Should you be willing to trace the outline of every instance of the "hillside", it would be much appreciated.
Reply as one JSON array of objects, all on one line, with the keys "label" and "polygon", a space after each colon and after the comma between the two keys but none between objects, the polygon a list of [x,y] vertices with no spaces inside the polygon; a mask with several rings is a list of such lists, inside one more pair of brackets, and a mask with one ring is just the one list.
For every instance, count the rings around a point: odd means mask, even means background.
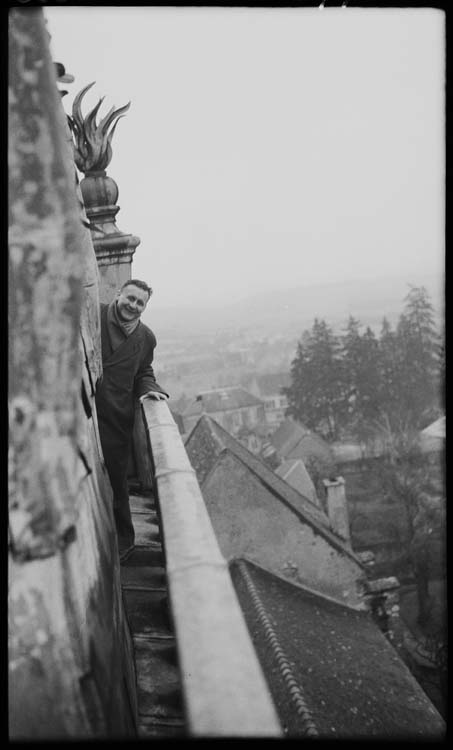
[{"label": "hillside", "polygon": [[160,308],[151,304],[144,314],[144,320],[159,334],[159,338],[177,338],[188,335],[192,337],[224,333],[236,334],[247,331],[259,336],[299,336],[304,329],[311,326],[315,317],[323,318],[337,329],[341,329],[350,314],[359,319],[361,323],[378,330],[384,315],[394,324],[402,311],[405,297],[409,289],[409,284],[426,286],[440,322],[443,314],[443,279],[433,275],[422,276],[412,276],[408,273],[407,277],[388,277],[332,283],[267,291],[248,297],[237,303],[218,308],[188,307]]}]

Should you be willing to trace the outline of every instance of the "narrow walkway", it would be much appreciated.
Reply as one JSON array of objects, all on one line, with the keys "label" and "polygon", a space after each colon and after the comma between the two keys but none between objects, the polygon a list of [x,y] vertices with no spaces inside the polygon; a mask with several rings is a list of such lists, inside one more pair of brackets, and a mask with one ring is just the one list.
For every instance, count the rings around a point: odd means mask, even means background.
[{"label": "narrow walkway", "polygon": [[183,706],[175,640],[167,604],[166,578],[159,525],[153,498],[149,496],[131,494],[130,498],[136,538],[136,548],[131,556],[121,568],[121,580],[125,606],[134,645],[137,679],[138,723],[139,738],[168,738],[186,736]]}]

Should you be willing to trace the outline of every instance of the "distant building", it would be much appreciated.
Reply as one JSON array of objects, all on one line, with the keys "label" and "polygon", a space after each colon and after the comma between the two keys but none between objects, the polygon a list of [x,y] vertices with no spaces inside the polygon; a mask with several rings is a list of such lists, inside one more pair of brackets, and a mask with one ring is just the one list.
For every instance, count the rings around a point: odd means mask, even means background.
[{"label": "distant building", "polygon": [[263,401],[265,406],[265,415],[266,423],[272,428],[276,429],[285,419],[285,413],[288,406],[288,401],[286,396],[281,392],[283,387],[289,386],[290,382],[290,377],[288,373],[266,373],[256,375],[250,380],[247,383],[248,390]]},{"label": "distant building", "polygon": [[250,451],[254,454],[259,454],[261,450],[262,444],[262,438],[255,431],[256,428],[241,428],[236,436],[240,443],[246,447]]},{"label": "distant building", "polygon": [[301,458],[306,462],[312,458],[316,458],[323,461],[328,464],[334,469],[334,458],[329,444],[321,437],[300,423],[288,417],[271,437],[271,441],[279,455],[284,459],[295,458]]},{"label": "distant building", "polygon": [[184,433],[184,426],[182,414],[187,405],[190,403],[190,399],[183,393],[180,397],[174,400],[172,398],[169,404],[171,413],[176,423],[180,433],[182,436]]},{"label": "distant building", "polygon": [[264,402],[241,386],[232,386],[201,392],[196,398],[192,400],[182,413],[184,431],[187,435],[195,425],[202,414],[208,414],[233,435],[237,435],[244,428],[251,428],[265,420]]},{"label": "distant building", "polygon": [[281,461],[301,458],[314,484],[319,496],[323,497],[322,479],[337,474],[335,458],[329,445],[324,439],[301,424],[291,418],[287,418],[271,436],[270,441]]},{"label": "distant building", "polygon": [[422,430],[419,435],[421,453],[432,453],[443,452],[445,448],[446,434],[446,417],[442,416]]}]

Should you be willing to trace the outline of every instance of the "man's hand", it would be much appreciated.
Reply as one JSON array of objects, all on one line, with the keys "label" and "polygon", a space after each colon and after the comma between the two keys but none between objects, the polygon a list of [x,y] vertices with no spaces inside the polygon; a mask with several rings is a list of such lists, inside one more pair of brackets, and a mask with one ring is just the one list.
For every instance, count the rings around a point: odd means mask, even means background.
[{"label": "man's hand", "polygon": [[150,391],[139,398],[140,402],[142,403],[145,399],[150,398],[158,400],[168,400],[168,396],[165,394],[158,391]]}]

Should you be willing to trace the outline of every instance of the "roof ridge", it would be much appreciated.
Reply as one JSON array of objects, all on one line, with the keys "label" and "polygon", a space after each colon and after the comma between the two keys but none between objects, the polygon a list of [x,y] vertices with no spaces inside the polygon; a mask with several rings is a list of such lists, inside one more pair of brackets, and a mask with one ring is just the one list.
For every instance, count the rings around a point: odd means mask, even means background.
[{"label": "roof ridge", "polygon": [[289,459],[293,462],[292,464],[289,468],[285,476],[283,477],[282,475],[282,478],[286,481],[288,477],[289,477],[296,467],[298,461],[302,462],[301,459]]},{"label": "roof ridge", "polygon": [[207,426],[216,443],[221,447],[222,451],[226,447],[219,436],[216,433],[215,429],[211,423],[215,421],[207,414],[202,414],[199,421]]},{"label": "roof ridge", "polygon": [[[245,462],[237,452],[231,449],[230,445],[224,445],[225,451],[230,453],[253,473],[276,496],[303,521],[310,524],[315,531],[323,536],[338,549],[347,555],[363,569],[363,564],[353,551],[348,547],[346,543],[335,534],[329,526],[324,526],[320,520],[310,514],[310,508],[298,508],[275,487],[255,470],[252,466]],[[291,494],[295,493],[305,501],[313,506],[314,510],[326,517],[327,522],[329,518],[310,500],[300,493],[253,455],[246,448],[227,433],[230,438],[252,457],[257,463],[258,461],[266,474],[272,478],[273,482],[278,484],[282,482],[285,486],[282,489]],[[219,426],[210,416],[206,415],[205,416]]]},{"label": "roof ridge", "polygon": [[322,592],[312,588],[304,584],[294,581],[288,579],[258,563],[244,555],[239,558],[234,558],[230,560],[228,564],[231,565],[242,561],[254,567],[268,575],[276,578],[289,586],[297,588],[312,596],[326,601],[338,607],[365,617],[369,616],[369,611],[366,605],[360,605],[354,606]]},{"label": "roof ridge", "polygon": [[[362,569],[363,564],[350,547],[327,526],[322,522],[324,517],[328,523],[328,516],[310,500],[286,482],[233,436],[224,429],[217,421],[207,414],[203,414],[200,418],[191,432],[187,442],[192,438],[201,420],[206,424],[217,445],[220,449],[216,456],[216,461],[223,451],[228,452],[244,465],[253,474],[284,504],[302,521],[309,524],[313,529],[339,550],[350,557]],[[301,508],[297,507],[295,499],[291,500],[294,495],[302,499],[304,506],[309,505]],[[221,442],[224,435],[225,440]]]},{"label": "roof ridge", "polygon": [[238,567],[251,599],[259,623],[263,629],[265,638],[272,653],[277,667],[289,693],[289,700],[294,703],[297,711],[302,720],[305,735],[311,737],[319,737],[319,732],[310,709],[302,686],[295,678],[291,664],[282,647],[269,615],[262,601],[256,586],[244,560],[238,560]]},{"label": "roof ridge", "polygon": [[[279,491],[262,477],[236,453],[227,446],[225,446],[225,451],[230,453],[245,466],[261,481],[268,487],[271,492],[275,495],[302,520],[310,525],[318,533],[323,536],[338,549],[349,556],[363,569],[364,565],[356,555],[353,550],[349,548],[345,542],[332,531],[330,527],[323,525],[321,521],[310,515],[310,511],[295,507],[291,501],[278,492]],[[269,469],[265,467],[267,471],[272,473],[276,480],[283,482],[287,485],[288,490],[295,492],[319,511],[318,507],[307,498],[296,490],[284,480]]]},{"label": "roof ridge", "polygon": [[[245,446],[226,430],[214,419],[206,414],[202,416],[209,418],[208,419],[215,424],[214,430],[219,428],[227,436],[227,442],[223,445],[228,449],[228,443],[233,443],[233,445],[238,445],[240,450],[248,455],[253,462],[259,464],[259,467],[263,469],[265,473],[269,473],[273,478],[276,477],[275,473],[260,459]],[[315,504],[314,504],[304,495],[288,485],[289,490],[295,492],[306,501],[310,503],[318,512],[319,510]],[[285,481],[278,477],[276,478],[280,481]],[[240,456],[238,456],[239,460],[242,460]],[[249,467],[253,472],[253,468]]]}]

